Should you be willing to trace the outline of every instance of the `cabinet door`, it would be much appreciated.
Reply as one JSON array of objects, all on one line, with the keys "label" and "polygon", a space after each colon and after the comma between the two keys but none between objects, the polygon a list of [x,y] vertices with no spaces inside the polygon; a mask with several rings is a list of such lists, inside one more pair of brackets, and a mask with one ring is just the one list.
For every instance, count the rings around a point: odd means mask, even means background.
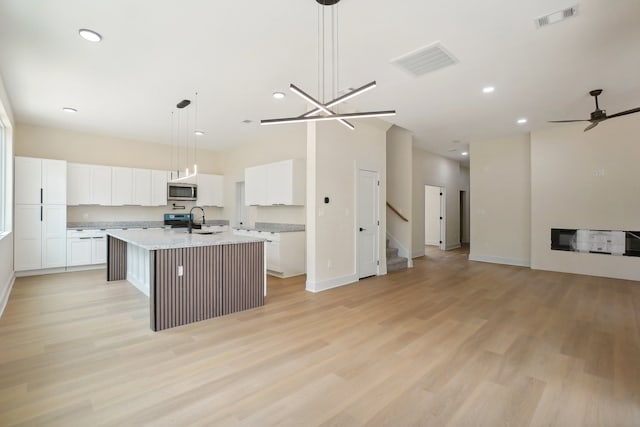
[{"label": "cabinet door", "polygon": [[272,205],[285,205],[292,204],[292,165],[291,161],[283,161],[274,163],[268,165],[267,170],[267,204]]},{"label": "cabinet door", "polygon": [[66,205],[67,179],[67,166],[66,161],[58,160],[42,159],[42,177],[43,199],[44,204]]},{"label": "cabinet door", "polygon": [[202,206],[210,206],[223,207],[223,183],[224,177],[220,175],[198,174],[198,204]]},{"label": "cabinet door", "polygon": [[14,244],[14,267],[16,271],[40,269],[42,264],[42,221],[41,223],[42,205],[16,205],[14,224],[15,229]]},{"label": "cabinet door", "polygon": [[38,204],[42,203],[42,186],[41,159],[25,157],[15,157],[15,204]]},{"label": "cabinet door", "polygon": [[111,167],[112,175],[112,183],[111,204],[115,206],[130,205],[132,204],[133,196],[133,172],[131,168],[117,167]]},{"label": "cabinet door", "polygon": [[167,194],[168,172],[159,170],[152,170],[151,184],[152,188],[151,189],[151,204],[154,206],[167,206]]},{"label": "cabinet door", "polygon": [[267,166],[256,166],[254,167],[245,168],[245,205],[263,205],[267,204]]},{"label": "cabinet door", "polygon": [[43,205],[42,238],[42,268],[64,267],[66,264],[66,236],[67,232],[66,225],[66,205]]},{"label": "cabinet door", "polygon": [[91,203],[92,196],[91,185],[92,187],[91,176],[91,165],[68,163],[67,166],[67,205],[74,206],[87,204]]},{"label": "cabinet door", "polygon": [[102,236],[98,237],[94,237],[92,240],[92,264],[99,264],[106,263],[107,245],[106,240],[107,242],[106,236]]},{"label": "cabinet door", "polygon": [[281,264],[280,247],[280,242],[276,241],[267,241],[265,246],[267,254],[267,269],[277,272],[282,272]]},{"label": "cabinet door", "polygon": [[143,169],[133,169],[132,175],[133,177],[133,198],[132,202],[134,205],[145,206],[151,206],[151,194],[152,190],[151,177],[152,177],[151,170]]},{"label": "cabinet door", "polygon": [[105,166],[91,165],[91,204],[106,206],[111,205],[112,189],[112,172],[110,166]]},{"label": "cabinet door", "polygon": [[67,266],[89,265],[92,261],[92,241],[91,237],[86,237],[82,238],[70,238],[67,242]]}]

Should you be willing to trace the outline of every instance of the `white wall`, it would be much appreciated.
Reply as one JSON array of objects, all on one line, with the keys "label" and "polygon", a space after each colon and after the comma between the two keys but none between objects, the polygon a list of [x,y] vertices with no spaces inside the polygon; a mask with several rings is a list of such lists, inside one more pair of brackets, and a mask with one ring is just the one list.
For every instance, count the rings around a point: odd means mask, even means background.
[{"label": "white wall", "polygon": [[[2,315],[10,294],[15,278],[13,267],[13,232],[10,232],[0,237],[0,316]],[[0,119],[5,127],[6,132],[5,147],[5,154],[9,164],[13,164],[13,153],[12,131],[14,122],[10,103],[1,76],[0,77]],[[13,178],[10,167],[5,171],[5,167],[9,165],[2,165],[2,173],[8,172],[8,181],[4,190],[9,192],[7,202],[9,206],[13,206],[12,193],[10,190],[13,186]]]},{"label": "white wall", "polygon": [[[380,175],[380,197],[379,260],[385,260],[385,244],[386,222],[385,212],[386,188],[386,133],[390,125],[378,120],[369,119],[356,121],[354,130],[348,130],[336,122],[308,123],[307,157],[307,290],[315,292],[358,281],[356,250],[356,193],[357,171],[361,168],[378,171]],[[386,273],[386,267],[381,261],[380,274]],[[324,204],[324,197],[330,197],[330,204]]]},{"label": "white wall", "polygon": [[412,229],[412,257],[424,256],[425,216],[425,185],[444,187],[446,191],[445,207],[446,211],[446,249],[452,249],[460,246],[459,221],[459,188],[466,188],[468,184],[464,183],[465,175],[460,173],[460,165],[458,161],[437,155],[418,148],[414,147],[412,159],[413,171],[413,192],[412,215],[414,219]]},{"label": "white wall", "polygon": [[636,280],[640,280],[640,258],[555,251],[550,250],[550,228],[612,230],[640,230],[640,180],[638,176],[640,153],[640,114],[617,118],[604,122],[588,132],[583,132],[584,124],[555,126],[549,129],[533,132],[531,138],[531,268]]},{"label": "white wall", "polygon": [[412,237],[412,151],[413,136],[409,131],[393,125],[387,132],[386,154],[387,176],[387,201],[399,211],[409,222],[404,221],[388,207],[386,207],[387,227],[387,235],[390,239],[390,246],[398,248],[400,256],[411,259]]},{"label": "white wall", "polygon": [[473,260],[525,266],[530,266],[531,183],[530,156],[530,145],[529,134],[503,139],[472,144],[470,148],[471,217],[470,252],[469,259]]}]

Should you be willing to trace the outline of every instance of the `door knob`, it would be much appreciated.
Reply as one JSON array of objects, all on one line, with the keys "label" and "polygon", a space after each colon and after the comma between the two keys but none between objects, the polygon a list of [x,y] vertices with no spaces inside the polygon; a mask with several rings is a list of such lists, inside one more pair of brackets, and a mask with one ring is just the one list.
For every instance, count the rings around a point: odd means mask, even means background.
[{"label": "door knob", "polygon": [[367,230],[361,227],[359,229],[360,232],[365,231]]}]

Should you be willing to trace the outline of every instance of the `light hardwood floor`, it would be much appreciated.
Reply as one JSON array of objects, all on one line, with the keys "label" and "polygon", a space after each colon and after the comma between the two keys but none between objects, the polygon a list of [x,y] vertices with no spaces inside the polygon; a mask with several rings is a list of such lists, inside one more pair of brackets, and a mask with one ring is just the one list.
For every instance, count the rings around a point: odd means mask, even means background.
[{"label": "light hardwood floor", "polygon": [[640,425],[640,283],[539,271],[467,261],[464,249],[442,253],[437,250],[413,261],[416,267],[318,294],[305,293],[303,276],[285,280],[269,278],[269,295],[265,307],[155,333],[149,330],[147,299],[127,282],[106,283],[104,271],[80,272],[18,279],[0,323],[0,425],[95,426],[107,425],[202,426],[267,426],[271,425],[322,426],[636,426]]}]

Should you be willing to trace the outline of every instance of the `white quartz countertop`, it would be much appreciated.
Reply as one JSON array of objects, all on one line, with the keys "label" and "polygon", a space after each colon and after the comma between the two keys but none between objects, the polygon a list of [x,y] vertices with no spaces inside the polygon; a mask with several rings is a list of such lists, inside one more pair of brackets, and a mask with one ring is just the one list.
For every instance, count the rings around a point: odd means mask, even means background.
[{"label": "white quartz countertop", "polygon": [[266,239],[244,236],[238,236],[228,232],[209,234],[200,234],[202,230],[193,230],[193,234],[189,234],[185,228],[179,229],[155,229],[133,230],[109,230],[107,234],[125,242],[133,244],[148,250],[169,249],[203,246],[224,245],[266,241]]}]

